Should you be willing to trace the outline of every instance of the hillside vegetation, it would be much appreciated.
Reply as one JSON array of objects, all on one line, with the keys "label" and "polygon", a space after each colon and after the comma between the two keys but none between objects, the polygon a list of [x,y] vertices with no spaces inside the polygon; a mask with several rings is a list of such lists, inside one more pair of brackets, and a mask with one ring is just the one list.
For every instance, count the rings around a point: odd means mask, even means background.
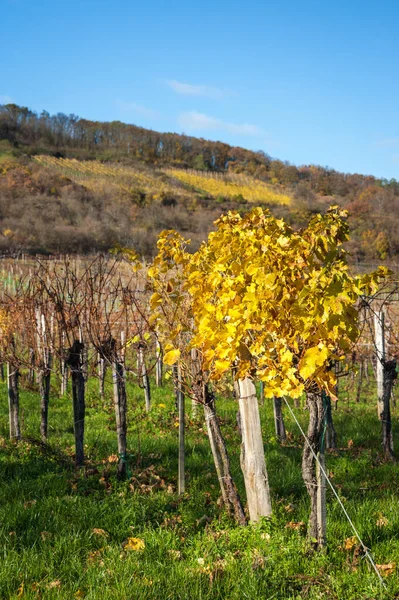
[{"label": "hillside vegetation", "polygon": [[104,251],[116,245],[133,246],[149,257],[154,253],[157,234],[163,229],[175,228],[194,241],[194,249],[207,235],[220,213],[230,210],[248,211],[254,203],[268,208],[277,216],[282,216],[291,224],[300,228],[314,212],[323,212],[330,204],[339,204],[349,210],[352,233],[350,246],[353,262],[395,260],[399,252],[399,242],[396,234],[399,224],[399,183],[364,175],[340,173],[326,167],[294,165],[272,158],[263,152],[254,152],[222,143],[171,133],[160,133],[119,122],[105,123],[90,121],[61,113],[51,116],[44,110],[40,115],[26,108],[11,104],[0,107],[0,252],[56,253]]}]

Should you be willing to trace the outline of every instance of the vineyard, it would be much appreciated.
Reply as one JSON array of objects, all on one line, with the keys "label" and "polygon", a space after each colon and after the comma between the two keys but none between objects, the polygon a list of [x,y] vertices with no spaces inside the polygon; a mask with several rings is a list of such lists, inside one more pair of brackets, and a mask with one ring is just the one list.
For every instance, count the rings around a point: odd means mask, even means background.
[{"label": "vineyard", "polygon": [[173,193],[179,195],[182,193],[181,189],[168,180],[160,173],[141,170],[123,166],[103,163],[99,161],[80,161],[75,159],[61,158],[57,158],[45,155],[35,157],[35,161],[39,164],[55,170],[74,181],[91,189],[97,189],[101,182],[114,185],[126,192],[130,192],[134,189],[139,189],[145,192],[158,194],[165,193]]},{"label": "vineyard", "polygon": [[67,158],[58,158],[46,155],[38,155],[34,160],[41,165],[57,171],[76,182],[90,189],[97,189],[101,181],[116,185],[125,191],[131,191],[134,187],[148,193],[159,194],[165,193],[174,194],[178,197],[184,195],[184,188],[178,185],[181,181],[190,192],[205,193],[214,198],[236,199],[241,197],[249,202],[283,205],[289,205],[292,201],[290,197],[283,193],[276,191],[273,187],[251,177],[232,174],[205,173],[191,170],[168,169],[163,171],[152,171],[96,161],[83,161]]},{"label": "vineyard", "polygon": [[172,229],[158,237],[158,254],[150,265],[143,264],[135,250],[122,250],[115,256],[78,260],[66,257],[55,260],[5,260],[0,267],[0,374],[4,398],[0,411],[0,469],[3,481],[0,514],[3,560],[0,570],[1,598],[160,598],[181,599],[198,598],[365,599],[398,597],[397,563],[399,559],[397,493],[399,476],[394,443],[398,433],[395,394],[399,332],[399,297],[397,283],[385,267],[360,276],[351,273],[343,246],[349,235],[346,212],[334,206],[324,215],[317,215],[299,232],[259,207],[246,214],[229,213],[218,220],[214,230],[196,252],[189,252],[189,242]]},{"label": "vineyard", "polygon": [[270,186],[259,180],[246,176],[231,174],[204,173],[199,171],[191,170],[170,169],[165,171],[168,174],[197,190],[204,192],[216,198],[233,198],[241,197],[249,202],[273,204],[290,205],[292,201],[290,197],[283,193],[277,191]]}]

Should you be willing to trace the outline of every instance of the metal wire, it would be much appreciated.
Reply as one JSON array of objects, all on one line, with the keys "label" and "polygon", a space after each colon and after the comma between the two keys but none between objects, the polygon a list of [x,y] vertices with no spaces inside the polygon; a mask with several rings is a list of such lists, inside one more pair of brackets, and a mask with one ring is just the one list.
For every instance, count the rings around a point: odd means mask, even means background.
[{"label": "metal wire", "polygon": [[285,396],[283,398],[288,408],[302,435],[319,467],[330,487],[342,510],[352,528],[355,535],[359,541],[363,549],[365,554],[377,575],[381,585],[387,590],[387,587],[368,549],[363,542],[355,526],[341,500],[337,492],[331,482],[325,470],[321,464],[308,439]]}]

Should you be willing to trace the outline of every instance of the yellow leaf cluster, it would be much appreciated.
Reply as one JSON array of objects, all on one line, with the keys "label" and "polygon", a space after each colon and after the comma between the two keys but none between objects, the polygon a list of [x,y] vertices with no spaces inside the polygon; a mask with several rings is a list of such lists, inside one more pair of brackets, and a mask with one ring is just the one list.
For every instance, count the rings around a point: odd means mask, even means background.
[{"label": "yellow leaf cluster", "polygon": [[316,385],[332,395],[335,383],[330,363],[346,354],[358,337],[358,313],[356,302],[360,295],[373,293],[388,272],[381,268],[367,276],[353,277],[350,273],[342,244],[348,239],[347,212],[332,206],[326,214],[313,217],[307,227],[296,232],[286,223],[260,208],[255,208],[243,217],[237,213],[229,213],[215,222],[216,228],[195,254],[189,254],[186,249],[189,242],[173,231],[163,231],[158,240],[158,254],[148,272],[148,279],[153,293],[151,299],[152,323],[164,348],[164,362],[170,366],[182,359],[194,347],[199,353],[203,368],[211,379],[218,380],[233,367],[237,378],[255,376],[265,382],[265,397],[288,395],[295,398],[310,386]]},{"label": "yellow leaf cluster", "polygon": [[124,550],[131,551],[140,551],[144,549],[145,547],[145,543],[143,539],[132,537],[128,537],[127,542],[124,546]]}]

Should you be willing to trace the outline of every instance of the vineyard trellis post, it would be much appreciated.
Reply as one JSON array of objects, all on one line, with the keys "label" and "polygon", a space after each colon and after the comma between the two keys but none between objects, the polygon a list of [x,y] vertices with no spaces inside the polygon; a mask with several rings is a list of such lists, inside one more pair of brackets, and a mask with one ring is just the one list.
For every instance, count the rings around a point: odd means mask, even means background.
[{"label": "vineyard trellis post", "polygon": [[243,472],[249,512],[251,521],[256,521],[263,516],[271,516],[272,510],[269,485],[265,459],[258,402],[255,385],[249,377],[237,381],[242,444],[241,449],[241,467]]},{"label": "vineyard trellis post", "polygon": [[[41,405],[40,435],[43,441],[47,441],[48,431],[48,412],[50,396],[51,373],[52,363],[51,341],[52,331],[46,332],[46,321],[44,313],[39,308],[35,310],[36,322],[37,349],[38,365],[38,377]],[[53,324],[53,319],[50,320]]]},{"label": "vineyard trellis post", "polygon": [[274,420],[276,437],[279,442],[282,442],[286,440],[286,432],[283,414],[282,407],[282,398],[278,397],[273,397],[273,404]]},{"label": "vineyard trellis post", "polygon": [[146,366],[144,352],[144,344],[139,342],[137,351],[138,353],[138,365],[139,377],[141,381],[141,384],[144,390],[145,398],[145,407],[147,412],[149,412],[151,408],[151,399],[150,382]]},{"label": "vineyard trellis post", "polygon": [[75,461],[77,466],[82,466],[84,463],[84,438],[85,416],[85,382],[82,365],[83,361],[82,353],[84,345],[80,340],[75,340],[68,353],[67,363],[70,367],[72,383],[73,413],[75,444]]},{"label": "vineyard trellis post", "polygon": [[308,525],[308,533],[312,544],[317,548],[321,548],[325,546],[326,540],[326,485],[325,478],[314,456],[317,456],[323,468],[325,467],[324,458],[324,437],[326,425],[326,409],[324,399],[324,393],[317,391],[307,391],[306,396],[307,407],[309,412],[309,420],[307,434],[307,439],[305,441],[302,458],[302,474],[311,502],[311,507]]},{"label": "vineyard trellis post", "polygon": [[374,321],[375,344],[377,359],[376,370],[378,406],[378,416],[381,422],[382,434],[382,443],[384,452],[387,458],[394,459],[394,451],[391,416],[391,409],[390,407],[393,385],[396,378],[396,360],[387,360],[387,346],[385,316],[385,311],[383,307],[378,311],[374,313]]},{"label": "vineyard trellis post", "polygon": [[18,367],[9,360],[7,364],[8,399],[9,405],[9,419],[10,439],[15,439],[19,440],[21,436],[19,418],[19,379],[20,375]]},{"label": "vineyard trellis post", "polygon": [[162,387],[163,383],[163,372],[162,351],[162,347],[158,339],[156,342],[156,365],[155,369],[156,385],[158,387]]},{"label": "vineyard trellis post", "polygon": [[178,369],[177,378],[177,387],[178,409],[178,436],[179,440],[178,461],[178,494],[180,495],[185,492],[185,397],[183,389],[183,383],[180,363],[177,368]]},{"label": "vineyard trellis post", "polygon": [[118,476],[122,479],[126,478],[127,470],[127,458],[126,454],[127,450],[127,400],[125,378],[125,371],[123,361],[118,357],[115,340],[113,338],[110,343],[112,355],[112,369],[113,375],[114,397],[115,413],[117,433],[117,438],[119,458],[118,465]]}]

